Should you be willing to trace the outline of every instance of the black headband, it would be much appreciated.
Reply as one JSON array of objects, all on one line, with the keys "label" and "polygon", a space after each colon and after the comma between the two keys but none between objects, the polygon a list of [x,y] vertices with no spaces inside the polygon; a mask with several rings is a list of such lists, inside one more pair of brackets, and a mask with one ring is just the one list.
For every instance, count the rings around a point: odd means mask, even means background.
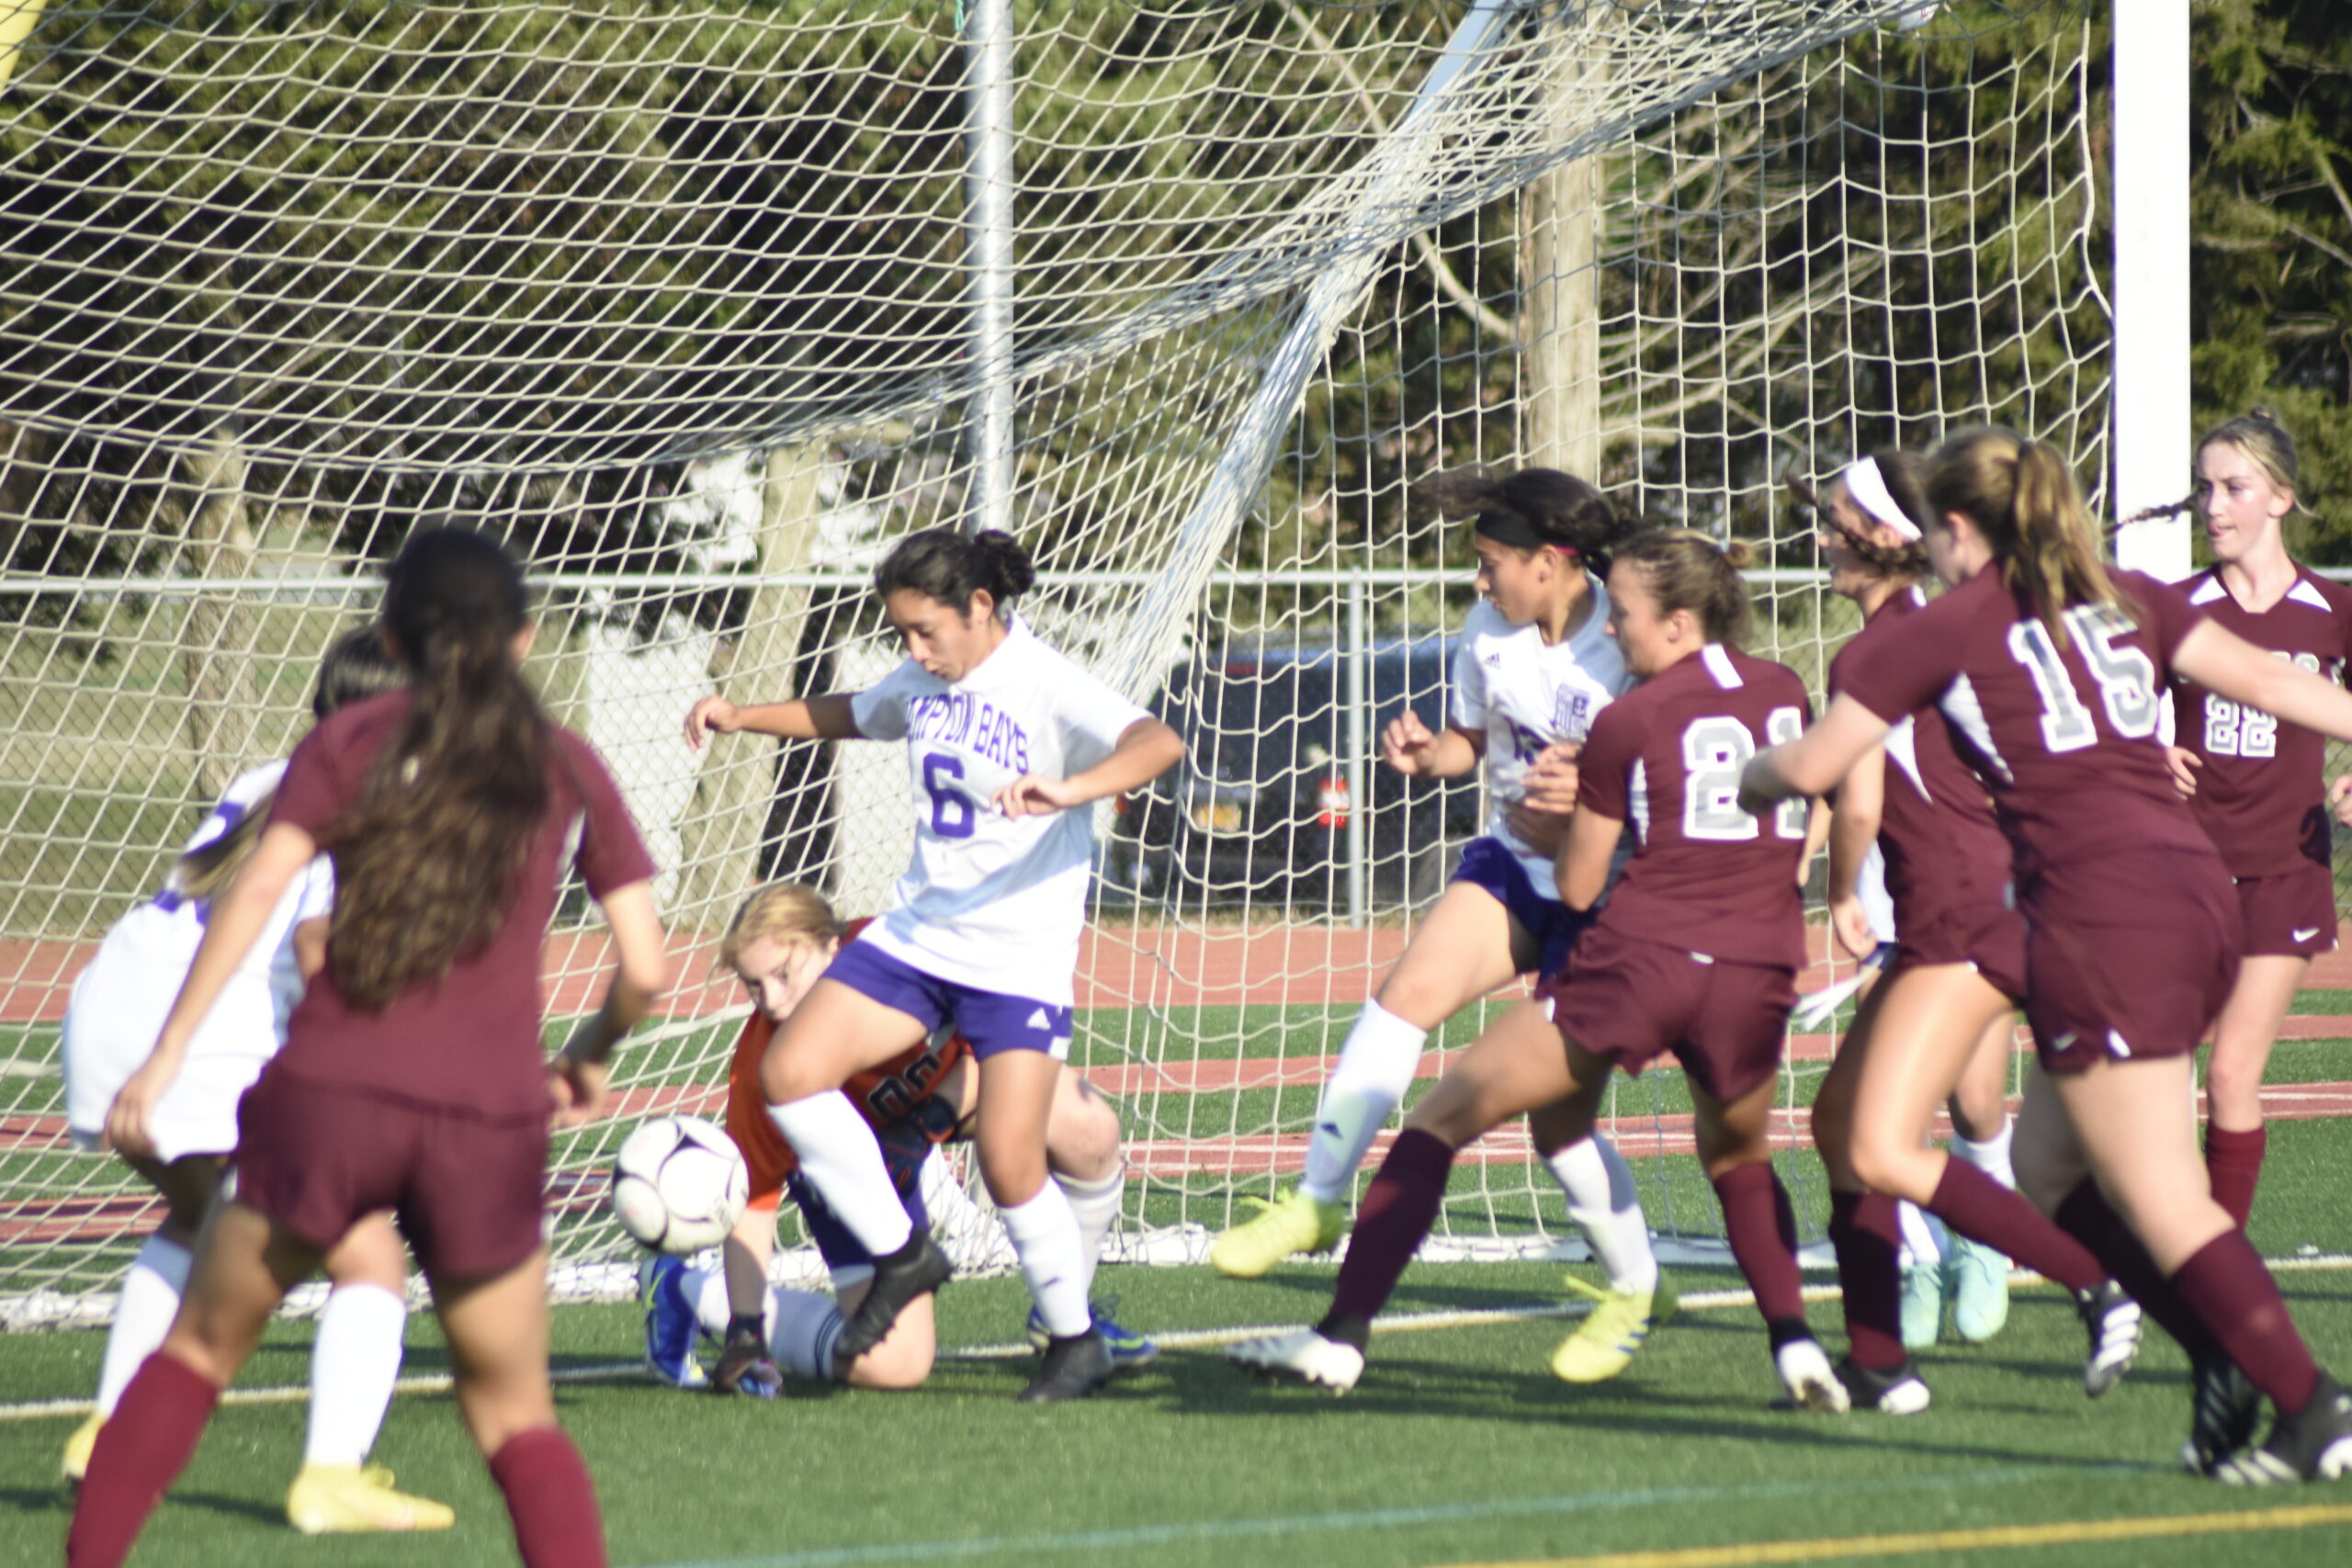
[{"label": "black headband", "polygon": [[1545,531],[1518,513],[1493,510],[1481,510],[1474,519],[1474,531],[1478,535],[1512,547],[1530,550],[1547,547],[1559,549],[1572,556],[1581,557],[1582,552],[1576,545]]}]

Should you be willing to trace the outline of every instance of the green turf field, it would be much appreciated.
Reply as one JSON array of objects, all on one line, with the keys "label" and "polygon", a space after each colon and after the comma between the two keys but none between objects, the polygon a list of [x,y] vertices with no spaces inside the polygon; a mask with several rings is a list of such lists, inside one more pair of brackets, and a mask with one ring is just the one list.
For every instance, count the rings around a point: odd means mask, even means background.
[{"label": "green turf field", "polygon": [[[2245,1496],[2172,1471],[2186,1417],[2184,1364],[2167,1342],[2153,1345],[2125,1386],[2096,1404],[2077,1392],[2080,1330],[2053,1292],[2020,1292],[2007,1332],[1981,1350],[1952,1344],[1922,1359],[1938,1403],[1919,1418],[1801,1416],[1767,1408],[1773,1388],[1760,1328],[1746,1305],[1689,1311],[1659,1333],[1624,1380],[1589,1390],[1556,1383],[1543,1370],[1557,1322],[1416,1329],[1411,1314],[1557,1302],[1553,1270],[1522,1265],[1415,1268],[1361,1386],[1347,1399],[1254,1382],[1206,1347],[1181,1348],[1091,1404],[1042,1410],[1012,1404],[1025,1360],[952,1359],[914,1395],[799,1392],[771,1406],[675,1393],[628,1372],[566,1384],[561,1407],[601,1486],[616,1563],[790,1567],[894,1562],[1375,1565],[1545,1561],[1672,1549],[1737,1548],[1646,1560],[1654,1565],[1812,1561],[2117,1564],[2258,1562],[2267,1568],[2352,1562],[2352,1484]],[[455,1504],[460,1525],[445,1537],[302,1540],[276,1512],[302,1441],[299,1404],[225,1408],[133,1561],[188,1567],[511,1563],[513,1548],[498,1502],[442,1393],[397,1400],[376,1454],[413,1487]],[[1331,1269],[1304,1263],[1248,1286],[1198,1270],[1110,1270],[1125,1321],[1168,1332],[1305,1321],[1320,1311]],[[2352,1122],[2278,1122],[2255,1237],[2270,1257],[2352,1252],[2352,1215],[2340,1201]],[[68,1506],[51,1478],[72,1417],[0,1420],[0,1563],[52,1561]],[[0,1399],[86,1398],[101,1337],[76,1332],[0,1340]],[[2281,1275],[2288,1294],[2322,1359],[2352,1368],[2352,1273],[2317,1267]],[[559,1365],[591,1372],[632,1359],[639,1336],[635,1310],[609,1305],[558,1313]],[[1025,1302],[1015,1280],[954,1285],[942,1303],[944,1341],[969,1348],[1012,1339]],[[310,1328],[277,1329],[244,1380],[257,1388],[301,1383]],[[430,1320],[412,1324],[410,1373],[442,1367]],[[1680,1271],[1685,1293],[1735,1289],[1734,1276]],[[1813,1309],[1834,1348],[1836,1307]],[[1907,1540],[1856,1553],[1854,1537]]]}]

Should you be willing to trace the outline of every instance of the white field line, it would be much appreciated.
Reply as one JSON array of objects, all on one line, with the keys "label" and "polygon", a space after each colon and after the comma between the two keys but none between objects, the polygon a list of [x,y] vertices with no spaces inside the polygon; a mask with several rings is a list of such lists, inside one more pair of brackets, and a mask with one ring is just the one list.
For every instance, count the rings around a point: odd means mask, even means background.
[{"label": "white field line", "polygon": [[[1374,1321],[1374,1335],[1402,1334],[1582,1316],[1591,1309],[1589,1302],[1573,1301],[1497,1308],[1395,1314]],[[1151,1336],[1164,1350],[1212,1349],[1300,1327],[1295,1323],[1162,1332]],[[652,1373],[641,1361],[595,1363],[551,1370],[550,1379],[558,1383],[651,1381]],[[89,1398],[0,1403],[0,1422],[85,1416],[96,1407]],[[306,1403],[311,1396],[308,1384],[229,1389],[220,1398],[223,1405],[262,1405]],[[1034,1357],[1035,1348],[1025,1342],[942,1348],[938,1360],[978,1362]],[[2273,1273],[2352,1270],[2352,1254],[2311,1254],[2265,1260]],[[1701,1311],[1753,1306],[1752,1292],[1736,1288],[1680,1294],[1677,1311]],[[394,1388],[401,1394],[449,1393],[454,1382],[447,1373],[400,1378]],[[1807,1303],[1838,1300],[1842,1292],[1836,1285],[1807,1286],[1803,1293]],[[2012,1287],[2028,1288],[2046,1283],[2039,1275],[2020,1269],[2009,1276]]]}]

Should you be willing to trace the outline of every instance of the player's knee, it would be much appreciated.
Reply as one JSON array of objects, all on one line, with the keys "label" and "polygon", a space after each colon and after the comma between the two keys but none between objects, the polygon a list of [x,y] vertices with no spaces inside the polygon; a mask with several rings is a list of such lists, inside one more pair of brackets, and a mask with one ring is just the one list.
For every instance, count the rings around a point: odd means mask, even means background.
[{"label": "player's knee", "polygon": [[763,1057],[758,1074],[763,1099],[769,1106],[788,1104],[840,1086],[821,1081],[821,1074],[814,1071],[805,1054],[785,1052],[771,1048]]},{"label": "player's knee", "polygon": [[2018,1191],[2045,1214],[2052,1213],[2086,1173],[2084,1165],[2073,1150],[2053,1145],[2045,1140],[2020,1135],[2012,1148],[2012,1166]]},{"label": "player's knee", "polygon": [[926,1382],[934,1360],[935,1345],[928,1339],[902,1344],[894,1341],[912,1337],[897,1336],[865,1354],[852,1367],[848,1381],[849,1386],[877,1391],[906,1391],[917,1388]]},{"label": "player's knee", "polygon": [[1930,1196],[1925,1178],[1929,1157],[1927,1150],[1880,1130],[1858,1125],[1851,1128],[1846,1145],[1848,1161],[1856,1179],[1872,1191],[1918,1203]]},{"label": "player's knee", "polygon": [[984,1142],[978,1150],[983,1179],[992,1201],[1001,1209],[1025,1202],[1041,1191],[1047,1179],[1047,1163],[1043,1149],[1033,1147],[992,1147]]},{"label": "player's knee", "polygon": [[2258,1124],[2260,1120],[2260,1090],[2264,1075],[2260,1066],[2249,1067],[2248,1064],[2216,1048],[2207,1074],[2207,1092],[2212,1111],[2231,1125]]},{"label": "player's knee", "polygon": [[1083,1180],[1096,1180],[1109,1174],[1120,1158],[1121,1129],[1116,1112],[1108,1100],[1082,1078],[1072,1073],[1065,1075],[1063,1087],[1057,1091],[1046,1129],[1048,1164],[1055,1172]]}]

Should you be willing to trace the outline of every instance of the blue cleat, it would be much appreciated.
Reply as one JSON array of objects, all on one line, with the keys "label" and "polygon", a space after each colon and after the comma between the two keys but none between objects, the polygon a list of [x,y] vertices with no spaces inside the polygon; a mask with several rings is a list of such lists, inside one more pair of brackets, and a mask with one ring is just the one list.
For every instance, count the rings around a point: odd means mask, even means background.
[{"label": "blue cleat", "polygon": [[682,1289],[685,1269],[684,1259],[671,1255],[654,1255],[639,1267],[640,1298],[645,1302],[646,1357],[648,1364],[661,1380],[681,1389],[698,1390],[708,1386],[708,1376],[695,1354],[701,1329],[695,1315]]},{"label": "blue cleat", "polygon": [[[1113,1375],[1123,1374],[1153,1364],[1160,1352],[1156,1342],[1145,1335],[1127,1329],[1116,1323],[1112,1316],[1117,1306],[1116,1297],[1101,1303],[1090,1303],[1093,1328],[1102,1334],[1109,1348]],[[1043,1350],[1050,1341],[1050,1336],[1034,1306],[1026,1323],[1026,1335],[1032,1345]]]}]

